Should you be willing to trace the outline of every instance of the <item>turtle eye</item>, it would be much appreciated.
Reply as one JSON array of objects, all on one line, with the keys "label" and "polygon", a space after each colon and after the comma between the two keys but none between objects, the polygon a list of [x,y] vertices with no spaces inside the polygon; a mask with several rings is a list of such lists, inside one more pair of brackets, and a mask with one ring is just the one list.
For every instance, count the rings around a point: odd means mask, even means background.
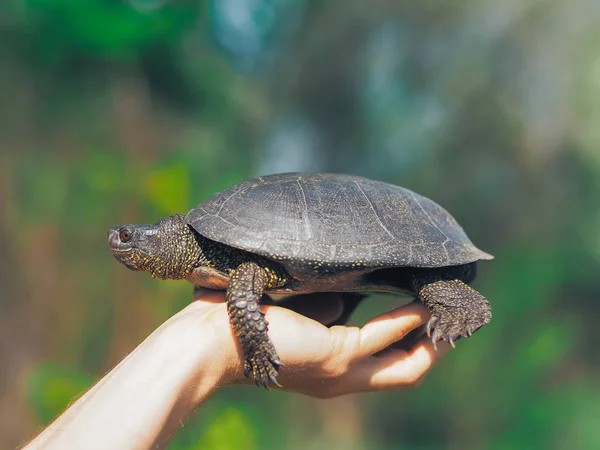
[{"label": "turtle eye", "polygon": [[125,243],[126,242],[130,241],[132,234],[128,229],[122,229],[121,231],[120,229],[119,236],[120,240]]}]

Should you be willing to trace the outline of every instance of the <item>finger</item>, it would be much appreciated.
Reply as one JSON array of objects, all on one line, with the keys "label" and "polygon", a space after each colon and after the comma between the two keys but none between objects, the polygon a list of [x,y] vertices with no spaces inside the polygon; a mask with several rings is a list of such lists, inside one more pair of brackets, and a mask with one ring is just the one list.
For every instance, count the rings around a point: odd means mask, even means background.
[{"label": "finger", "polygon": [[375,354],[376,356],[384,353],[392,349],[403,350],[409,352],[413,350],[416,346],[421,343],[422,338],[427,335],[427,326],[428,322],[414,329],[405,335],[403,338],[387,347],[383,350]]},{"label": "finger", "polygon": [[349,375],[349,381],[354,389],[366,391],[390,390],[417,386],[429,371],[448,351],[450,345],[444,342],[438,343],[436,351],[430,339],[425,338],[409,352],[402,350],[390,350],[380,357],[368,358],[358,365]]},{"label": "finger", "polygon": [[358,358],[363,358],[374,354],[384,349],[405,336],[414,329],[424,324],[430,318],[430,314],[427,308],[418,302],[413,302],[389,312],[376,317],[363,326],[360,331],[359,346],[356,356]]},{"label": "finger", "polygon": [[332,322],[339,318],[343,312],[342,294],[338,293],[313,293],[309,294],[291,295],[274,304],[278,306],[286,308],[317,321],[323,324],[327,324]]}]

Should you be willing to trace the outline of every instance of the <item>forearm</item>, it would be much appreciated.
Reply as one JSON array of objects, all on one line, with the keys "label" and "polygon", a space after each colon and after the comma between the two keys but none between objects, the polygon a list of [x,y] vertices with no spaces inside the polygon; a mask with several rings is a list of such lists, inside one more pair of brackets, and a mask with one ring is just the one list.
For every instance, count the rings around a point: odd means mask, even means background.
[{"label": "forearm", "polygon": [[206,342],[207,333],[195,328],[193,315],[170,320],[155,332],[95,386],[83,396],[31,443],[27,446],[27,450],[40,448],[47,449],[137,449],[162,448],[185,419],[225,378],[224,368],[215,352],[215,343]]},{"label": "forearm", "polygon": [[[113,449],[118,450],[163,448],[192,411],[218,387],[243,379],[243,356],[232,335],[223,295],[215,292],[203,292],[201,301],[194,302],[163,325],[25,448],[29,449]],[[439,345],[436,352],[429,339],[420,341],[409,351],[388,348],[403,336],[425,323],[430,317],[429,311],[421,304],[412,303],[373,319],[361,328],[336,326],[328,328],[318,322],[280,307],[266,307],[266,318],[269,323],[269,332],[285,363],[280,377],[285,389],[323,398],[355,392],[396,389],[416,386],[435,363],[448,350],[448,345]],[[327,310],[326,299],[311,297],[303,299],[307,312]],[[307,308],[312,300],[313,308]]]}]

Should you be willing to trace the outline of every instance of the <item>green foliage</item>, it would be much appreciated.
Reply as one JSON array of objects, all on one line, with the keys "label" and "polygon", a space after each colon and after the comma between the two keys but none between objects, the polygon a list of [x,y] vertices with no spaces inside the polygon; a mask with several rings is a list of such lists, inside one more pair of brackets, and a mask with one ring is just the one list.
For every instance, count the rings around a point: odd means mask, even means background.
[{"label": "green foliage", "polygon": [[31,40],[36,56],[47,61],[59,61],[80,52],[96,54],[104,58],[125,60],[135,57],[141,50],[158,41],[173,40],[180,38],[183,32],[191,26],[197,16],[196,2],[149,2],[139,1],[131,2],[121,1],[91,0],[84,2],[73,0],[27,0],[22,18],[34,33]]},{"label": "green foliage", "polygon": [[168,448],[172,450],[201,450],[205,449],[224,450],[235,450],[242,449],[253,450],[263,448],[258,443],[258,430],[259,422],[253,419],[247,407],[232,402],[231,403],[205,409],[196,416],[191,418],[189,427],[173,439]]},{"label": "green foliage", "polygon": [[35,415],[38,424],[43,425],[47,424],[62,412],[73,401],[92,385],[93,381],[92,377],[79,371],[57,363],[46,363],[34,367],[28,375],[25,386],[28,403]]},{"label": "green foliage", "polygon": [[242,448],[249,450],[258,449],[256,435],[255,427],[249,416],[245,414],[240,410],[233,407],[229,407],[218,413],[210,422],[203,435],[194,449],[236,450]]},{"label": "green foliage", "polygon": [[[104,239],[107,228],[119,223],[153,221],[164,215],[185,211],[231,183],[272,170],[314,169],[358,174],[397,183],[432,197],[454,214],[477,245],[497,257],[481,265],[475,285],[493,303],[493,321],[446,357],[418,390],[360,396],[348,401],[355,409],[249,389],[225,389],[201,407],[171,443],[171,449],[339,448],[350,449],[600,449],[597,343],[600,254],[600,159],[598,149],[600,23],[588,0],[551,0],[544,2],[382,2],[381,8],[356,0],[329,2],[254,0],[237,9],[234,2],[135,0],[6,0],[0,3],[0,248],[0,326],[17,350],[0,353],[3,369],[29,367],[19,407],[0,407],[0,442],[17,445],[39,425],[47,423],[162,322],[189,302],[190,285],[158,281],[125,270],[114,262]],[[356,324],[405,301],[379,295],[362,305]],[[14,377],[6,376],[0,397],[13,399]],[[12,421],[7,414],[30,410],[35,425],[24,412]],[[288,123],[301,123],[302,131],[286,129]],[[85,368],[89,375],[69,367]]]},{"label": "green foliage", "polygon": [[168,215],[174,212],[184,212],[188,210],[190,203],[190,172],[187,166],[181,163],[177,163],[158,168],[148,173],[145,178],[144,187],[145,194],[157,211],[162,215]]}]

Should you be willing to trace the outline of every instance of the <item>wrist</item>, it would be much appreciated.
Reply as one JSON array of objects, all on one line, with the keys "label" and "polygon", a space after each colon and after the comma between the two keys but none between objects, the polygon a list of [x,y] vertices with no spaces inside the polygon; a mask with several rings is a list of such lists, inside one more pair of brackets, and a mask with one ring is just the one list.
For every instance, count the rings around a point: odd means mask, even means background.
[{"label": "wrist", "polygon": [[191,394],[195,407],[216,389],[234,383],[242,377],[242,368],[237,346],[229,324],[229,320],[225,303],[219,303],[193,302],[166,322],[160,329],[163,340],[168,347],[166,351],[175,354],[179,365],[186,366],[187,380],[182,387],[186,394]]},{"label": "wrist", "polygon": [[[212,314],[209,309],[215,305],[206,304],[203,314],[201,305],[191,305],[163,324],[91,389],[79,399],[32,443],[30,448],[147,448],[162,447],[192,412],[218,387],[230,382],[235,352],[235,345],[231,336],[228,341],[226,312],[223,326],[221,318],[211,319],[211,315],[221,315],[217,307]],[[90,436],[96,437],[90,442]]]}]

